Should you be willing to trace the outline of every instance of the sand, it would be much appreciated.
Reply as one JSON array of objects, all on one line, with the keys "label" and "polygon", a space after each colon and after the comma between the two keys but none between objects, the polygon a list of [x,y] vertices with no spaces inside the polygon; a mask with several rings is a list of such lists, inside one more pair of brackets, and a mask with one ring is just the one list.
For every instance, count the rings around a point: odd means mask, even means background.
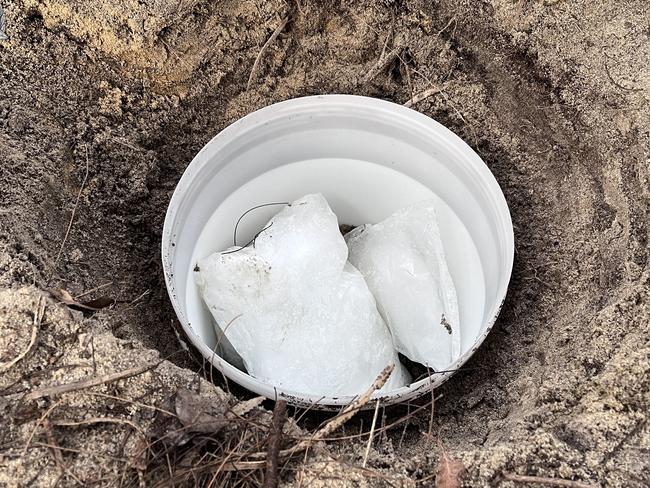
[{"label": "sand", "polygon": [[[516,486],[503,473],[578,480],[595,486],[638,487],[650,485],[650,439],[647,415],[650,405],[650,273],[648,269],[650,204],[650,7],[646,1],[456,1],[378,0],[357,4],[338,1],[153,1],[5,0],[8,39],[0,43],[0,362],[8,362],[29,344],[33,315],[43,290],[57,286],[77,295],[102,287],[84,298],[111,297],[117,303],[94,314],[74,312],[48,298],[36,346],[0,379],[0,483],[9,486],[51,486],[59,472],[54,455],[45,447],[20,455],[30,433],[42,444],[48,440],[38,420],[56,401],[47,399],[27,402],[15,393],[96,373],[96,367],[114,370],[148,358],[168,357],[165,372],[128,380],[120,394],[156,405],[194,378],[201,367],[189,352],[179,352],[174,314],[166,296],[160,264],[159,243],[166,206],[183,169],[203,145],[228,124],[262,106],[296,96],[323,93],[355,93],[402,103],[434,85],[440,92],[412,106],[453,130],[479,153],[499,181],[512,212],[517,254],[509,295],[493,332],[464,370],[439,390],[432,424],[428,409],[375,439],[365,470],[351,467],[362,464],[367,436],[326,446],[322,452],[282,477],[289,484],[360,486],[433,484],[442,446],[465,465],[464,486]],[[92,482],[107,486],[125,471],[130,484],[138,484],[138,469],[88,455],[87,450],[122,457],[129,445],[102,426],[54,429],[71,473],[61,476],[60,487]],[[55,408],[52,419],[68,415],[108,415],[110,404],[67,393],[62,405],[86,405],[89,412]],[[248,91],[246,85],[259,49],[288,14],[286,28],[264,54]],[[90,336],[104,355],[89,370],[86,342]],[[363,415],[346,426],[347,432],[367,431],[370,419]],[[147,425],[137,410],[120,409],[115,415]],[[380,417],[385,424],[401,416],[405,409],[387,409]],[[300,423],[307,430],[323,418],[309,414]],[[75,219],[57,262],[77,196]],[[251,398],[235,388],[228,400]],[[212,395],[227,394],[203,381]],[[146,395],[156,384],[161,394]]]}]

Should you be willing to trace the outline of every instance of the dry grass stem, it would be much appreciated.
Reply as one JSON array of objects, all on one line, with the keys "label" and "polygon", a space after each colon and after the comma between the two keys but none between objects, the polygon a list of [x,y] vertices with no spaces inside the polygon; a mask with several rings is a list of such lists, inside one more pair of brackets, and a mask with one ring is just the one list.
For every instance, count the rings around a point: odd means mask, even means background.
[{"label": "dry grass stem", "polygon": [[56,421],[51,424],[64,427],[71,427],[104,423],[127,425],[134,429],[144,438],[146,437],[145,433],[139,425],[130,420],[112,417],[94,417],[78,421]]},{"label": "dry grass stem", "polygon": [[428,430],[427,434],[430,439],[432,434],[434,419],[435,409],[435,397],[431,373],[428,377],[429,382],[429,386],[431,395],[431,402],[430,416]]},{"label": "dry grass stem", "polygon": [[45,303],[43,303],[43,297],[39,297],[33,319],[30,341],[26,349],[13,359],[6,363],[0,365],[0,373],[7,371],[28,355],[35,344],[40,326],[45,310]]},{"label": "dry grass stem", "polygon": [[366,467],[369,454],[372,443],[374,436],[377,418],[380,404],[380,400],[377,400],[371,425],[369,436],[364,455],[362,466],[364,468]]},{"label": "dry grass stem", "polygon": [[644,91],[640,88],[630,87],[627,87],[621,84],[615,80],[614,79],[607,64],[608,63],[604,63],[605,72],[606,72],[608,78],[612,84],[618,88],[627,91],[635,92]]},{"label": "dry grass stem", "polygon": [[435,86],[417,94],[403,104],[409,108],[426,99],[442,91],[442,87]]},{"label": "dry grass stem", "polygon": [[555,478],[532,476],[520,475],[512,473],[504,473],[503,476],[504,479],[518,483],[535,483],[550,486],[555,486],[573,488],[597,488],[596,485],[589,484],[576,481]]},{"label": "dry grass stem", "polygon": [[254,409],[260,406],[264,401],[266,397],[255,397],[255,398],[238,403],[227,413],[227,417],[233,416],[238,417],[242,417]]},{"label": "dry grass stem", "polygon": [[277,38],[284,29],[288,22],[289,16],[287,15],[280,23],[270,37],[262,47],[257,56],[252,67],[247,84],[246,91],[250,90],[252,83],[254,80],[258,70],[260,62],[265,52],[268,48]]},{"label": "dry grass stem", "polygon": [[139,375],[158,366],[160,361],[155,363],[151,363],[129,369],[119,372],[91,378],[71,383],[51,386],[36,390],[26,395],[25,398],[27,401],[34,400],[45,397],[48,397],[80,390],[123,379]]},{"label": "dry grass stem", "polygon": [[81,185],[77,195],[76,199],[66,231],[58,252],[53,265],[52,270],[52,274],[49,281],[51,281],[53,275],[56,270],[70,233],[79,204],[81,196],[87,180],[89,173],[89,166],[88,149],[86,145],[85,149],[86,161],[85,174]]},{"label": "dry grass stem", "polygon": [[62,451],[55,438],[50,419],[46,418],[43,421],[43,425],[50,451],[52,452],[56,464],[59,469],[59,474],[54,484],[55,487],[61,479],[67,474],[75,480],[78,484],[83,485],[82,481],[71,472],[68,471],[63,458]]},{"label": "dry grass stem", "polygon": [[93,288],[73,297],[75,299],[73,300],[78,300],[83,297],[107,287],[113,285],[113,282],[111,281],[98,286]]},{"label": "dry grass stem", "polygon": [[374,392],[380,389],[384,386],[394,369],[396,365],[390,364],[381,372],[368,390],[344,409],[341,414],[331,420],[311,437],[300,442],[296,446],[280,452],[281,456],[289,456],[306,449],[315,442],[322,440],[349,420],[364,406],[368,403]]},{"label": "dry grass stem", "polygon": [[35,435],[38,428],[56,408],[60,405],[61,401],[58,401],[51,405],[43,414],[37,421],[34,426],[28,437],[22,452],[23,456],[25,455],[30,446],[31,442]]},{"label": "dry grass stem", "polygon": [[64,473],[65,469],[63,458],[61,452],[58,448],[58,444],[55,438],[50,420],[46,418],[43,421],[43,425],[48,443],[52,446],[51,450],[56,463],[60,470]]}]

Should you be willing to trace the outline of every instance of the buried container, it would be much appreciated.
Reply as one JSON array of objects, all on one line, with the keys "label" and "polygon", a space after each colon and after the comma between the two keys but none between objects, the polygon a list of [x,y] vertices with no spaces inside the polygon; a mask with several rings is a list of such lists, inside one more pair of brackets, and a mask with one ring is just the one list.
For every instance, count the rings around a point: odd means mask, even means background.
[{"label": "buried container", "polygon": [[[294,99],[263,108],[235,122],[211,140],[194,158],[178,183],[167,212],[162,239],[162,257],[167,288],[177,316],[191,343],[225,376],[255,393],[272,398],[286,398],[291,404],[336,407],[350,403],[352,396],[319,397],[278,388],[248,375],[233,350],[216,334],[211,314],[201,299],[191,272],[199,259],[232,246],[235,224],[251,207],[272,202],[288,202],[310,193],[323,193],[341,223],[355,225],[381,221],[402,207],[424,200],[435,200],[446,260],[457,291],[460,320],[461,355],[448,369],[395,390],[374,395],[388,404],[410,400],[445,382],[478,349],[497,318],[508,287],[514,254],[513,230],[506,201],[494,177],[478,155],[452,132],[425,115],[399,105],[377,99],[345,95],[327,95]],[[279,209],[270,205],[248,213],[237,225],[237,244],[247,243]]]}]

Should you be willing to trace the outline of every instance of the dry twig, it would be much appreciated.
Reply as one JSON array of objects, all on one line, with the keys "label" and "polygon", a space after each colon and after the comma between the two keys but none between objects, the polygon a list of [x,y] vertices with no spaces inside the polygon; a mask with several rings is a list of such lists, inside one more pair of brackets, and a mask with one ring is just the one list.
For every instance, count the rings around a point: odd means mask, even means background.
[{"label": "dry twig", "polygon": [[[391,429],[408,421],[430,407],[431,403],[430,401],[415,408],[406,415],[384,426],[377,429],[377,432],[386,432]],[[324,437],[319,439],[320,441],[333,442],[337,442],[356,439],[365,438],[367,434],[363,432],[363,427],[361,427],[359,434],[354,434],[338,436]],[[440,400],[444,395],[439,395],[435,397],[435,401]]]},{"label": "dry twig", "polygon": [[62,420],[53,422],[53,425],[71,427],[96,424],[101,423],[107,423],[127,425],[133,428],[141,435],[143,439],[146,438],[146,434],[140,426],[130,420],[112,417],[94,417],[78,421],[66,421]]},{"label": "dry twig", "polygon": [[520,475],[513,473],[502,473],[505,480],[521,483],[535,483],[550,486],[554,486],[574,488],[595,488],[597,486],[576,481],[555,478],[532,476]]},{"label": "dry twig", "polygon": [[278,476],[278,461],[282,438],[282,431],[286,418],[286,411],[287,405],[285,400],[278,400],[275,404],[271,426],[268,438],[266,465],[266,471],[264,479],[264,488],[277,488],[279,483]]},{"label": "dry twig", "polygon": [[158,366],[161,362],[159,361],[155,363],[151,363],[125,370],[120,372],[108,374],[79,381],[70,383],[46,387],[32,392],[26,395],[25,399],[29,401],[45,397],[48,397],[92,387],[139,375]]},{"label": "dry twig", "polygon": [[[395,364],[390,364],[381,372],[368,390],[343,409],[341,413],[326,423],[321,429],[317,431],[310,437],[302,440],[291,448],[285,449],[279,452],[279,457],[284,458],[306,450],[316,442],[326,439],[328,435],[335,431],[350,419],[364,406],[368,403],[374,392],[382,388],[395,368]],[[262,460],[266,459],[267,454],[264,452],[258,452],[246,457],[252,460]],[[249,461],[250,466],[259,467],[259,463],[263,463],[265,461]]]},{"label": "dry twig", "polygon": [[[160,457],[163,463],[158,467],[166,472],[165,481],[154,486],[167,486],[172,483],[194,480],[195,483],[202,483],[206,486],[223,484],[233,481],[235,475],[237,481],[242,482],[246,480],[257,486],[262,485],[264,471],[274,454],[268,450],[262,451],[263,440],[269,436],[263,433],[268,431],[268,426],[244,419],[246,428],[236,430],[244,435],[237,438],[230,437],[220,448],[219,453],[206,453],[201,456],[200,451],[206,442],[214,442],[215,438],[211,436],[194,436],[192,451],[186,452],[177,468],[172,464],[173,477],[167,473],[169,467],[164,465],[164,460],[161,456],[166,455],[169,451],[163,446],[163,452],[155,453],[154,446],[160,445],[162,438],[150,443],[148,447],[154,455],[150,463]],[[312,435],[307,437],[296,437],[283,433],[282,438],[296,443],[293,447],[282,450],[278,449],[278,477],[281,473],[280,463],[290,462],[292,455],[300,453],[306,455],[315,442],[328,440],[337,441],[361,437],[366,438],[368,432],[358,435],[337,437],[330,434],[339,428],[369,402],[374,392],[384,385],[394,367],[391,365],[382,372],[369,390],[343,409],[339,415],[331,419]],[[254,399],[252,404],[244,402],[225,413],[225,417],[237,421],[237,414],[241,414],[260,400]],[[381,427],[377,426],[374,433],[385,431],[406,420],[402,419]],[[407,417],[411,417],[429,407],[428,403],[410,411]],[[353,468],[361,470],[369,475],[374,474],[372,470],[359,466]]]},{"label": "dry twig", "polygon": [[168,410],[144,403],[122,397],[114,395],[107,394],[99,392],[85,392],[85,394],[115,400],[126,403],[157,412],[176,417],[175,413]]},{"label": "dry twig", "polygon": [[230,411],[226,413],[226,418],[237,417],[242,417],[254,409],[258,407],[262,404],[266,397],[255,397],[255,398],[237,403]]},{"label": "dry twig", "polygon": [[246,91],[250,90],[253,81],[256,75],[259,65],[264,53],[268,48],[277,38],[284,29],[287,24],[289,19],[289,15],[287,15],[280,23],[270,37],[262,47],[259,52],[254,62],[253,66],[251,70],[247,84]]},{"label": "dry twig", "polygon": [[417,94],[410,99],[403,105],[409,108],[418,103],[442,91],[442,88],[438,86],[434,86]]},{"label": "dry twig", "polygon": [[395,364],[390,364],[381,372],[368,390],[343,410],[340,415],[330,420],[323,428],[319,430],[311,437],[302,441],[293,447],[280,452],[280,456],[289,456],[306,449],[314,443],[323,439],[340,427],[355,415],[361,408],[367,404],[374,392],[382,388],[395,368]]}]

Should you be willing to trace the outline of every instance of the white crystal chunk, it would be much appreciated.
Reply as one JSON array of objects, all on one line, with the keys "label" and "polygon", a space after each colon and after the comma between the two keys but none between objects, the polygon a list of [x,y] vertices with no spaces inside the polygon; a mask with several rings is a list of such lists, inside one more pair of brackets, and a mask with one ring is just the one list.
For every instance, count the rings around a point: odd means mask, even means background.
[{"label": "white crystal chunk", "polygon": [[350,262],[359,269],[376,299],[379,311],[390,328],[396,349],[410,359],[438,370],[447,369],[460,355],[459,313],[456,292],[446,261],[433,201],[426,201],[401,209],[378,224],[360,226],[346,235]]},{"label": "white crystal chunk", "polygon": [[388,328],[378,312],[374,298],[359,271],[347,262],[347,246],[339,231],[337,219],[322,194],[306,196],[292,203],[273,217],[255,240],[254,245],[243,249],[235,248],[208,256],[198,262],[195,279],[201,294],[217,323],[243,360],[249,374],[261,380],[298,393],[322,396],[355,395],[365,391],[384,367],[391,362],[397,366],[383,390],[388,391],[407,385],[409,378],[397,357]]}]

